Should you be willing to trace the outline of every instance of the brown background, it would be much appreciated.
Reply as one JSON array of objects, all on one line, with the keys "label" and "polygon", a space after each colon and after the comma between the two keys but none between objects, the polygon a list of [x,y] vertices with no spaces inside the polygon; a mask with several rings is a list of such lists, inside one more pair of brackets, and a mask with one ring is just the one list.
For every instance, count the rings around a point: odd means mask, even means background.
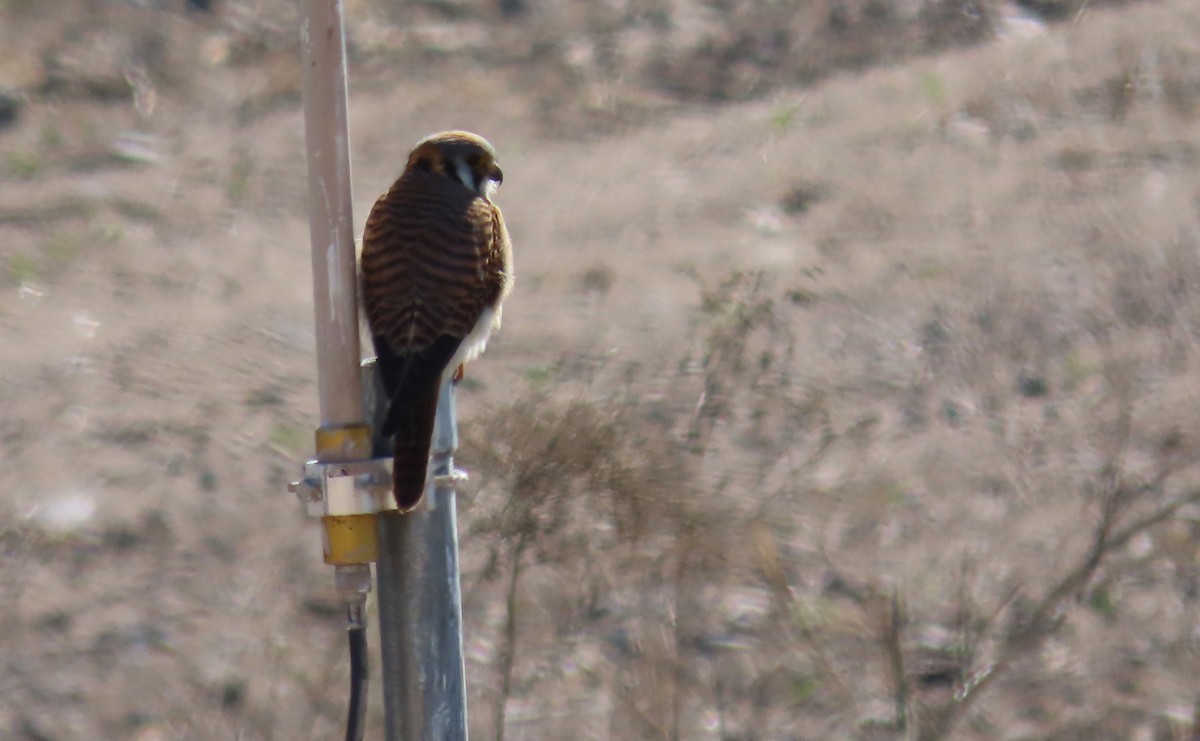
[{"label": "brown background", "polygon": [[[1137,3],[1038,2],[1051,23],[1021,17],[1016,7],[971,0],[805,2],[383,2],[348,1],[355,206],[358,224],[418,138],[444,128],[475,129],[497,145],[507,178],[499,196],[514,237],[519,280],[490,351],[470,369],[459,402],[470,483],[460,498],[470,726],[476,738],[685,739],[901,738],[901,724],[927,738],[1194,739],[1199,657],[1197,508],[1170,504],[1194,495],[1199,315],[1200,13],[1192,0]],[[0,1],[0,85],[21,110],[0,132],[0,700],[0,737],[30,739],[327,739],[341,734],[347,679],[342,622],[314,526],[283,489],[309,454],[316,409],[295,4],[220,2],[213,12],[187,12],[177,3]],[[377,694],[368,718],[375,737],[383,723]]]}]

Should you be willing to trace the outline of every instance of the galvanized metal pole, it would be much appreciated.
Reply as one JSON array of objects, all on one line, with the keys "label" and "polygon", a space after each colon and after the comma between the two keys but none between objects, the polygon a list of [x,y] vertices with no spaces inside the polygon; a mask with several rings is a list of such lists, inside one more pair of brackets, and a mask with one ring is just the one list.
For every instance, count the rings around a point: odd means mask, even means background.
[{"label": "galvanized metal pole", "polygon": [[[382,513],[376,516],[379,544],[377,568],[386,734],[389,741],[455,741],[467,737],[455,499],[452,455],[457,446],[452,385],[447,384],[440,397],[431,466],[434,475],[422,506],[410,514]],[[341,3],[337,0],[304,0],[301,35],[304,70],[304,104],[309,167],[309,194],[321,423],[317,433],[317,459],[320,463],[359,462],[387,456],[386,441],[372,440],[363,410],[369,408],[376,422],[387,406],[386,394],[371,381],[365,387],[360,378],[360,357],[347,124],[346,65]],[[360,557],[367,549],[355,519],[374,515],[325,516],[327,560],[336,564],[338,589],[347,599],[352,630],[362,630],[361,605],[370,586],[370,574]]]},{"label": "galvanized metal pole", "polygon": [[391,741],[455,741],[467,739],[467,719],[457,535],[455,476],[452,457],[457,445],[453,383],[446,382],[440,393],[430,466],[432,474],[423,503],[410,514],[384,513],[378,517],[380,552],[377,568],[384,698],[387,738]]}]

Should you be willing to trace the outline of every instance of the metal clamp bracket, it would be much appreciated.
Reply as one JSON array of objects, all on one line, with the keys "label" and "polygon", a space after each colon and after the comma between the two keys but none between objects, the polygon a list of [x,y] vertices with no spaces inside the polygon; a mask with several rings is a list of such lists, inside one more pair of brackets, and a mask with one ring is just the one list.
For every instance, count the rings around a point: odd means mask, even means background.
[{"label": "metal clamp bracket", "polygon": [[317,460],[309,460],[304,463],[304,479],[289,484],[287,488],[304,504],[308,515],[312,517],[371,514],[396,509],[392,492],[392,460],[388,458],[376,458],[362,461],[334,463],[323,463]]}]

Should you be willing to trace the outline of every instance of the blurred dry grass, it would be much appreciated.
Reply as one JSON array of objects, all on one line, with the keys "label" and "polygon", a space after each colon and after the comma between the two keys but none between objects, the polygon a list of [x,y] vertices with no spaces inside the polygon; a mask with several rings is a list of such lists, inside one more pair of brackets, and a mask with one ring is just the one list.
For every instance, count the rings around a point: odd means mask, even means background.
[{"label": "blurred dry grass", "polygon": [[[1200,576],[1195,360],[1200,321],[1196,105],[1200,97],[1200,18],[1191,3],[1025,3],[1060,22],[1016,33],[1015,6],[986,1],[890,2],[378,3],[348,1],[358,213],[390,182],[410,142],[436,128],[475,127],[499,145],[509,177],[500,198],[518,241],[520,280],[500,335],[463,390],[463,463],[477,488],[462,494],[464,598],[473,735],[486,738],[1195,738]],[[0,459],[17,483],[0,499],[3,615],[0,735],[16,738],[328,738],[341,726],[346,672],[339,616],[311,527],[281,490],[307,452],[315,411],[294,4],[223,2],[213,15],[156,3],[46,4],[0,3],[0,85],[20,109],[0,133],[0,405]]]}]

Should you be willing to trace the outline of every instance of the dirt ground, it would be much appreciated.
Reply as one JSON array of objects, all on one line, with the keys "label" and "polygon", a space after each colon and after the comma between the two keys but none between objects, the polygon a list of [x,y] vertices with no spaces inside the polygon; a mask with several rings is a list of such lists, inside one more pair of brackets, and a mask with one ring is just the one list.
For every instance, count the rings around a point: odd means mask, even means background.
[{"label": "dirt ground", "polygon": [[[518,279],[500,331],[459,394],[468,484],[459,498],[471,735],[514,739],[1200,739],[1200,423],[1200,118],[1200,10],[1192,0],[1133,3],[1039,3],[1052,24],[994,3],[446,2],[399,4],[347,0],[356,224],[422,135],[449,127],[479,131],[497,147],[507,177],[498,197],[514,237]],[[11,475],[0,502],[0,737],[18,739],[321,739],[341,737],[348,674],[342,619],[314,525],[284,488],[310,454],[317,409],[295,3],[224,1],[208,12],[166,3],[3,1],[0,11],[0,463]],[[368,738],[380,738],[384,721],[375,683]]]}]

